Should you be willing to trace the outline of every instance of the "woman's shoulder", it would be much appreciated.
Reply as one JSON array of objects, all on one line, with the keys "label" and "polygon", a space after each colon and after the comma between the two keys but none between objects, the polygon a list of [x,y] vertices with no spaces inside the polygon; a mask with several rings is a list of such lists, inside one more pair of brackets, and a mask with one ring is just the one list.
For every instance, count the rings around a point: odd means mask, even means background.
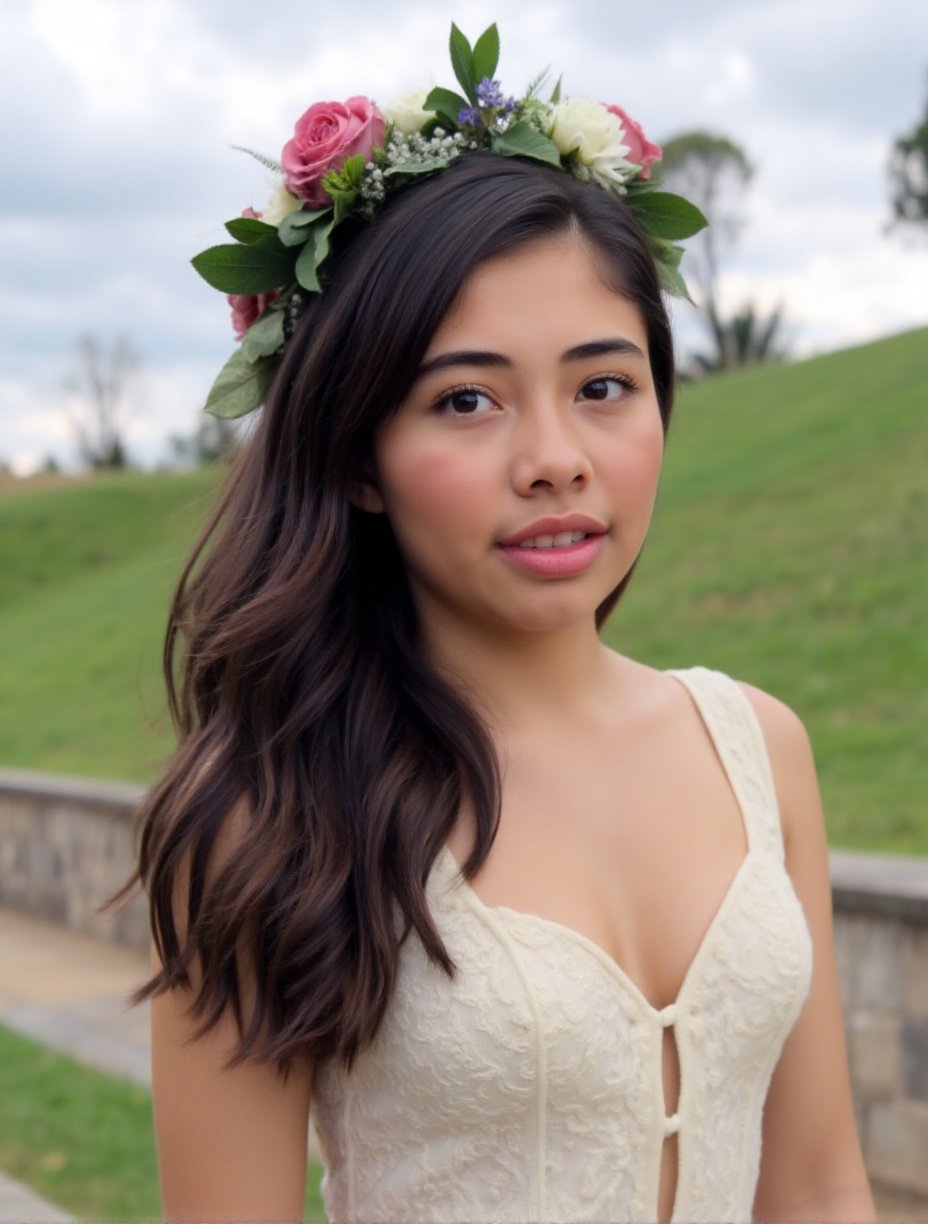
[{"label": "woman's shoulder", "polygon": [[808,733],[802,719],[790,705],[775,695],[746,681],[712,669],[697,667],[675,674],[707,675],[739,692],[756,718],[769,764],[783,827],[784,839],[788,844],[797,826],[810,820],[817,823],[821,818],[820,800],[813,751]]},{"label": "woman's shoulder", "polygon": [[802,719],[789,704],[773,694],[753,684],[714,668],[701,665],[659,669],[624,658],[623,662],[629,676],[634,676],[644,692],[650,692],[658,705],[669,713],[674,704],[679,703],[681,686],[695,696],[702,696],[705,702],[716,698],[731,700],[752,712],[758,726],[769,763],[786,835],[794,821],[811,808],[818,809],[818,786],[810,740]]}]

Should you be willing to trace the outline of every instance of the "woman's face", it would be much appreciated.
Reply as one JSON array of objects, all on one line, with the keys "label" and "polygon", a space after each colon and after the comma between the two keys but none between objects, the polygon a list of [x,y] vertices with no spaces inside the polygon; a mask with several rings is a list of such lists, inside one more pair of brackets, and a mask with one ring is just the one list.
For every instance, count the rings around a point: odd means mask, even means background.
[{"label": "woman's face", "polygon": [[428,629],[463,621],[484,631],[561,629],[578,622],[592,624],[596,608],[628,572],[643,544],[653,508],[663,452],[663,431],[648,355],[646,330],[636,307],[607,288],[595,270],[596,252],[580,238],[566,236],[541,240],[478,266],[434,335],[408,397],[375,435],[372,470],[353,497],[364,510],[386,513],[403,556],[419,614]]}]

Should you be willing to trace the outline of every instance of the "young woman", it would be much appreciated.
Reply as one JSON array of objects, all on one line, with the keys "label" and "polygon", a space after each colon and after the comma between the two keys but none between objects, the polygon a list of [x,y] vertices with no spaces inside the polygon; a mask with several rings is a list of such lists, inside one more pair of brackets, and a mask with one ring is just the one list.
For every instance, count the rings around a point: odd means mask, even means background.
[{"label": "young woman", "polygon": [[[311,1106],[327,1167],[325,1195],[332,1220],[864,1220],[874,1212],[855,1131],[833,957],[826,847],[812,759],[800,721],[773,697],[702,668],[664,674],[606,648],[597,632],[629,581],[652,516],[673,392],[673,349],[652,248],[628,204],[600,185],[525,157],[469,151],[388,198],[328,254],[326,281],[290,333],[263,415],[184,574],[171,617],[165,657],[181,745],[145,804],[140,870],[152,904],[154,976],[138,997],[152,996],[153,1099],[166,1219],[299,1220]],[[169,677],[179,634],[187,644],[179,691]]]}]

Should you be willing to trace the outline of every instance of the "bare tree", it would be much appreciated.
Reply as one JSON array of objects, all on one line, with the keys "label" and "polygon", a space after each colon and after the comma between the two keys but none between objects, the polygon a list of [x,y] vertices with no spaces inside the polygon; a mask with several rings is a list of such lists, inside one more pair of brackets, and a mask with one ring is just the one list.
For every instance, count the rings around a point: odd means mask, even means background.
[{"label": "bare tree", "polygon": [[88,333],[78,339],[74,373],[66,380],[65,387],[71,402],[68,414],[81,460],[93,469],[123,468],[129,465],[125,442],[126,423],[135,398],[140,362],[127,337],[119,336],[108,346],[96,336]]},{"label": "bare tree", "polygon": [[662,180],[669,188],[683,195],[697,205],[708,219],[709,225],[687,244],[686,274],[697,289],[700,301],[712,317],[718,313],[716,289],[720,266],[726,252],[732,246],[744,224],[740,208],[742,197],[754,171],[744,149],[726,137],[698,130],[683,133],[664,142],[660,171]]},{"label": "bare tree", "polygon": [[220,462],[230,463],[240,446],[241,432],[238,421],[202,414],[200,420],[191,435],[173,434],[169,436],[168,442],[176,462],[198,465]]},{"label": "bare tree", "polygon": [[722,266],[745,224],[742,208],[743,196],[755,171],[743,148],[727,137],[699,130],[685,132],[664,142],[660,176],[667,186],[696,203],[710,223],[687,244],[685,272],[704,311],[703,319],[710,347],[709,352],[694,354],[687,371],[690,378],[740,366],[784,359],[787,355],[783,315],[779,307],[766,316],[750,301],[726,318],[720,308],[717,283]]}]

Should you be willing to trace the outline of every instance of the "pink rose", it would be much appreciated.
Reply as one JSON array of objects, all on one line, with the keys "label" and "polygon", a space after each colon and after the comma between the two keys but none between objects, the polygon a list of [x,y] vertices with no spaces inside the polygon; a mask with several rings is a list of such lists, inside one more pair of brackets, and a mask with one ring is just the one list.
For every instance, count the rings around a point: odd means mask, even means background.
[{"label": "pink rose", "polygon": [[227,299],[232,309],[232,325],[236,340],[241,341],[247,331],[279,295],[279,289],[270,292],[253,295],[227,295]]},{"label": "pink rose", "polygon": [[619,119],[623,128],[623,143],[630,149],[626,156],[628,161],[641,167],[640,179],[650,179],[650,165],[662,159],[662,148],[647,139],[640,124],[626,113],[623,108],[616,104],[603,104],[607,110]]},{"label": "pink rose", "polygon": [[283,148],[281,161],[286,189],[314,208],[324,208],[331,202],[322,185],[322,180],[329,171],[339,168],[350,156],[361,155],[370,161],[375,145],[382,144],[385,130],[384,116],[368,97],[354,96],[343,102],[321,102],[309,108],[296,123],[294,136]]}]

